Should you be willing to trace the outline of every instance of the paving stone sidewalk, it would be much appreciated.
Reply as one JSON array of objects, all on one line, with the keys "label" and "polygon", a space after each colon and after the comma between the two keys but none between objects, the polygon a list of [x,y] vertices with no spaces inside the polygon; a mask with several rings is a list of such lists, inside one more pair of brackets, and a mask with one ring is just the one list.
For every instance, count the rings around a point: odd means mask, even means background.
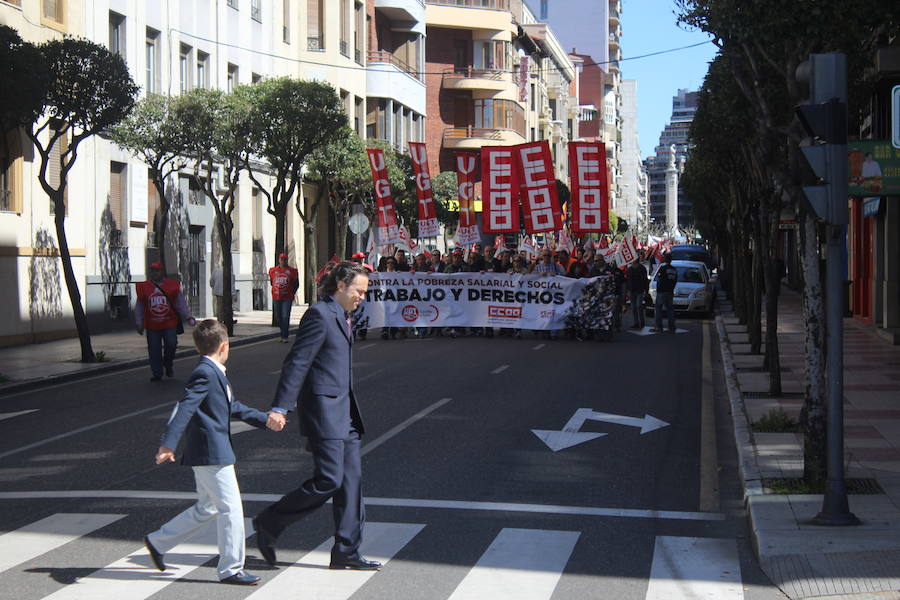
[{"label": "paving stone sidewalk", "polygon": [[822,507],[822,495],[780,495],[765,493],[764,480],[803,477],[802,434],[793,433],[755,433],[750,425],[773,411],[782,411],[797,420],[803,403],[805,380],[804,329],[800,294],[785,288],[779,298],[778,336],[782,371],[783,396],[775,399],[768,394],[768,373],[763,371],[763,356],[750,354],[748,335],[723,295],[717,320],[747,505],[755,546],[763,570],[790,598],[900,598],[900,491],[900,347],[891,345],[869,326],[851,318],[844,319],[844,343],[845,456],[847,478],[876,480],[885,493],[870,495],[849,495],[850,510],[863,522],[860,526],[832,528],[808,524]]},{"label": "paving stone sidewalk", "polygon": [[[132,328],[119,331],[92,335],[92,346],[95,353],[103,352],[105,362],[89,363],[80,363],[81,352],[79,340],[74,337],[42,343],[0,348],[0,396],[40,386],[149,364],[145,337],[140,335]],[[237,322],[231,342],[233,347],[257,341],[278,338],[280,334],[278,328],[271,326],[271,312],[265,311],[235,312]],[[188,326],[186,333],[180,336],[177,357],[189,356],[195,353]],[[296,325],[306,309],[307,305],[295,305],[292,310],[291,323]]]}]

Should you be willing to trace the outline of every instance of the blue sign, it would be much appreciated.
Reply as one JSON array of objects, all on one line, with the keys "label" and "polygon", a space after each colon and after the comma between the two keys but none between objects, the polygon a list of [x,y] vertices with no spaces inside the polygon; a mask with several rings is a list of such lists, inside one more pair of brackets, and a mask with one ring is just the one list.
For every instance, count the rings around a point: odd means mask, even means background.
[{"label": "blue sign", "polygon": [[872,197],[863,199],[863,216],[866,217],[876,216],[878,214],[880,207],[880,203],[881,197]]},{"label": "blue sign", "polygon": [[892,145],[896,148],[900,148],[900,85],[898,85],[893,87],[891,104],[892,126]]}]

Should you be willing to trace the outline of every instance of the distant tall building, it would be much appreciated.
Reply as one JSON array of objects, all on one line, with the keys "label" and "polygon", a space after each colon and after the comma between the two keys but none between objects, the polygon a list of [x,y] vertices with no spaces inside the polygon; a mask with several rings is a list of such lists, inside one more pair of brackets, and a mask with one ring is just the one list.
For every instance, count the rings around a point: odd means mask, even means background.
[{"label": "distant tall building", "polygon": [[[670,122],[661,133],[654,155],[647,158],[645,164],[649,180],[649,212],[650,222],[662,225],[675,223],[670,215],[677,206],[677,223],[680,227],[693,224],[692,205],[678,184],[687,156],[690,126],[697,109],[698,93],[679,88],[677,95],[673,99],[673,109]],[[673,176],[678,200],[667,210],[666,194],[667,186],[667,170],[668,178],[669,195],[672,196]],[[669,163],[674,163],[674,169]]]},{"label": "distant tall building", "polygon": [[[622,129],[622,111],[620,62],[622,57],[620,42],[622,33],[620,20],[622,8],[620,0],[540,0],[538,16],[543,21],[550,24],[564,46],[571,49],[572,54],[583,60],[583,72],[579,96],[582,107],[582,138],[603,141],[606,145],[610,187],[610,207],[619,214],[622,195],[621,133]],[[590,116],[597,118],[596,125],[591,122]]]},{"label": "distant tall building", "polygon": [[620,201],[616,210],[617,216],[626,219],[632,230],[641,230],[646,226],[647,216],[647,177],[640,151],[639,143],[637,113],[637,80],[624,79],[621,83],[622,111],[622,123]]}]

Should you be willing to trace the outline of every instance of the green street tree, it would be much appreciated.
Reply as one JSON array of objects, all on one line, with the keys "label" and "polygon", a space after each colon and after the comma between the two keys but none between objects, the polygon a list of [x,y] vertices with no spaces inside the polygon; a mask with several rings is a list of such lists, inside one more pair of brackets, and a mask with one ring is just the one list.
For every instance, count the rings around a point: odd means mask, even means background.
[{"label": "green street tree", "polygon": [[[105,131],[125,118],[133,108],[139,88],[133,81],[123,58],[102,46],[83,39],[65,38],[46,42],[39,47],[47,68],[49,83],[42,101],[28,114],[22,115],[22,122],[26,124],[26,134],[32,142],[40,158],[39,183],[52,202],[56,234],[66,284],[80,341],[82,362],[96,361],[92,348],[89,329],[71,259],[65,227],[67,207],[66,196],[68,176],[75,164],[81,143],[98,133]],[[48,168],[59,157],[59,178],[51,178]]]},{"label": "green street tree", "polygon": [[16,30],[4,25],[0,25],[0,81],[4,81],[4,92],[0,96],[0,125],[2,137],[3,150],[7,150],[6,143],[6,134],[28,122],[31,116],[40,112],[50,84],[49,72],[43,55],[38,47],[33,44],[23,41]]},{"label": "green street tree", "polygon": [[223,295],[216,316],[227,327],[229,335],[233,335],[233,297],[231,284],[233,272],[232,248],[234,223],[233,218],[241,172],[245,169],[250,157],[251,105],[254,95],[251,86],[238,86],[230,95],[218,90],[195,88],[176,99],[174,114],[185,134],[185,155],[192,170],[191,178],[212,203],[216,216],[216,235],[222,263]]},{"label": "green street tree", "polygon": [[[267,164],[275,186],[263,185],[257,173],[248,170],[254,183],[267,199],[267,210],[276,219],[276,238],[272,264],[276,264],[278,254],[285,251],[285,223],[287,207],[292,200],[304,226],[308,260],[315,262],[315,226],[320,203],[319,199],[314,200],[308,210],[304,202],[302,191],[302,177],[305,164],[313,151],[337,138],[348,121],[339,97],[332,86],[326,83],[292,79],[284,77],[264,80],[250,87],[250,123],[249,140],[252,150],[251,156],[262,158]],[[307,280],[307,302],[315,302],[315,285]]]},{"label": "green street tree", "polygon": [[[900,21],[900,5],[873,0],[856,1],[850,11],[841,0],[800,0],[788,4],[767,0],[749,3],[742,0],[676,0],[679,22],[709,33],[727,61],[735,81],[752,109],[756,139],[753,150],[754,159],[748,166],[760,189],[769,189],[760,199],[760,228],[764,243],[764,275],[769,291],[779,285],[773,259],[778,220],[784,198],[789,198],[789,206],[797,209],[801,240],[799,256],[803,271],[803,302],[806,336],[807,388],[802,417],[805,438],[804,455],[804,478],[813,486],[825,480],[825,381],[824,305],[820,281],[818,249],[821,241],[815,218],[800,204],[799,144],[805,135],[793,115],[793,108],[806,96],[795,76],[797,67],[813,52],[844,52],[848,58],[848,80],[850,92],[850,128],[859,130],[859,107],[868,100],[870,85],[866,79],[874,51],[881,41],[897,35]],[[767,331],[775,331],[777,314],[768,314],[769,307],[777,308],[777,301],[767,296]]]},{"label": "green street tree", "polygon": [[154,225],[155,243],[160,253],[159,259],[165,267],[166,248],[165,243],[166,231],[169,223],[170,199],[172,177],[184,166],[185,132],[180,126],[174,114],[173,105],[176,99],[169,96],[150,94],[138,102],[131,114],[110,131],[113,140],[120,146],[130,151],[148,165],[150,178],[156,189],[159,200],[159,206]]},{"label": "green street tree", "polygon": [[[364,143],[350,128],[344,127],[335,140],[311,153],[307,164],[308,170],[308,180],[319,184],[319,202],[326,199],[331,207],[335,217],[334,233],[336,245],[335,254],[340,258],[346,258],[346,242],[351,206],[356,203],[364,204],[372,198],[372,179]],[[307,260],[307,274],[315,273],[316,265]]]}]

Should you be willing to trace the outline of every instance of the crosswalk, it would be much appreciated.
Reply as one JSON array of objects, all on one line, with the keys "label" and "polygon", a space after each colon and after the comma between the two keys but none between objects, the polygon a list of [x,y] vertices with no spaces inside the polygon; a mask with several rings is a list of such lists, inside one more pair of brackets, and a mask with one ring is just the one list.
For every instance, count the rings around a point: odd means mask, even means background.
[{"label": "crosswalk", "polygon": [[[580,531],[515,528],[501,528],[460,578],[455,579],[438,595],[421,598],[439,600],[551,600],[584,536]],[[203,566],[216,563],[216,527],[212,524],[166,554],[167,572],[155,570],[139,537],[128,554],[71,582],[60,583],[53,592],[30,595],[28,588],[16,590],[16,600],[136,600],[210,596],[189,592],[205,581],[214,582],[214,568],[194,573]],[[408,567],[417,560],[410,543],[420,536],[428,536],[428,525],[419,523],[371,522],[366,524],[362,554],[385,564],[383,573],[328,570],[332,540],[327,538],[292,564],[282,563],[276,572],[256,571],[264,577],[259,587],[230,589],[230,597],[264,600],[294,597],[302,589],[302,597],[317,600],[342,600],[366,598],[364,587],[378,576],[388,577],[392,560],[401,557],[403,574],[414,573]],[[646,600],[685,600],[692,599],[741,600],[743,595],[737,545],[735,539],[657,536],[647,574]],[[130,516],[124,514],[56,513],[0,536],[0,578],[16,577],[42,564],[59,564],[53,554],[89,535],[102,536],[102,529]],[[82,564],[67,565],[74,570],[93,562],[85,555]],[[247,520],[246,535],[253,535],[252,524]],[[81,557],[82,553],[69,552],[65,555]],[[571,576],[584,577],[582,572]]]}]

